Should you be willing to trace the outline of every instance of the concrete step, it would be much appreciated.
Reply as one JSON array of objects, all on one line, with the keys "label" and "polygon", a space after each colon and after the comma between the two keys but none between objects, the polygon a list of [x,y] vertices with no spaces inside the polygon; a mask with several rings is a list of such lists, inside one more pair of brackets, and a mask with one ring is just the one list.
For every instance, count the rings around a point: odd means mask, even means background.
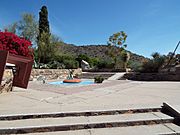
[{"label": "concrete step", "polygon": [[158,135],[156,134],[163,135],[178,135],[180,132],[180,127],[179,127],[176,125],[171,123],[167,123],[167,124],[147,125],[138,126],[122,127],[108,128],[90,129],[83,130],[67,131],[48,132],[38,133],[30,133],[33,135],[133,135]]},{"label": "concrete step", "polygon": [[145,113],[133,113],[110,115],[87,116],[69,117],[49,118],[26,119],[18,120],[9,120],[0,121],[0,134],[8,134],[25,133],[46,132],[63,131],[76,130],[89,129],[104,128],[125,127],[129,126],[146,125],[159,124],[172,123],[174,119],[174,118],[164,114],[160,112],[147,112]]},{"label": "concrete step", "polygon": [[107,79],[109,80],[118,80],[123,77],[126,72],[121,72],[123,73],[117,73],[112,76]]},{"label": "concrete step", "polygon": [[157,108],[153,107],[155,108],[147,108],[133,109],[121,110],[117,109],[113,110],[90,110],[78,112],[77,111],[65,112],[55,112],[51,113],[53,112],[47,113],[36,113],[24,114],[20,114],[4,115],[0,115],[0,119],[1,121],[4,120],[12,120],[27,119],[44,118],[51,118],[64,117],[87,116],[93,116],[104,115],[108,115],[125,114],[139,113],[154,112],[160,112],[161,110],[161,108]]}]

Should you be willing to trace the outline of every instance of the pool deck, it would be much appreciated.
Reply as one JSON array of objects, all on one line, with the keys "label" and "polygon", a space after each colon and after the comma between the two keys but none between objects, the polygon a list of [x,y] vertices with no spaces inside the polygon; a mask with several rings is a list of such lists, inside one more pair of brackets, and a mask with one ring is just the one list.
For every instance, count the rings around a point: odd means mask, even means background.
[{"label": "pool deck", "polygon": [[[0,94],[0,117],[5,116],[15,116],[38,114],[50,114],[55,113],[92,112],[101,112],[105,110],[122,110],[152,108],[160,108],[164,101],[169,104],[178,111],[180,110],[179,108],[180,103],[179,99],[180,93],[180,82],[145,82],[122,80],[107,80],[101,84],[95,84],[83,86],[60,86],[45,84],[38,82],[30,82],[27,90],[25,89],[15,88],[12,92],[8,93],[4,93]],[[19,126],[22,128],[41,126],[46,125],[58,127],[64,124],[68,127],[73,123],[82,123],[86,125],[90,123],[107,121],[112,122],[120,122],[124,120],[128,123],[128,119],[131,122],[139,120],[143,120],[162,119],[155,113],[134,114],[130,114],[118,115],[113,115],[90,117],[76,117],[60,118],[38,119],[33,119],[13,121],[0,121],[1,127],[1,132],[5,130],[8,132],[13,127],[15,131]],[[144,134],[148,135],[165,133],[166,134],[176,134],[180,133],[180,127],[172,123],[163,124],[147,125],[138,126],[118,127],[108,128],[86,129],[80,130],[62,131],[52,132],[36,133],[32,133],[32,135],[50,134],[55,135],[87,135],[108,135],[112,134],[115,135],[124,134],[128,135],[135,134]],[[169,119],[169,116],[162,114],[165,119]]]},{"label": "pool deck", "polygon": [[46,112],[69,111],[99,110],[104,109],[122,109],[135,108],[160,107],[164,101],[172,105],[180,105],[179,99],[180,93],[180,82],[143,82],[123,80],[114,80],[112,81],[106,81],[101,84],[96,84],[85,86],[67,87],[55,86],[41,83],[37,82],[30,82],[27,91],[26,89],[14,88],[13,92],[9,93],[2,93],[0,96],[0,114],[10,114],[27,113]]}]

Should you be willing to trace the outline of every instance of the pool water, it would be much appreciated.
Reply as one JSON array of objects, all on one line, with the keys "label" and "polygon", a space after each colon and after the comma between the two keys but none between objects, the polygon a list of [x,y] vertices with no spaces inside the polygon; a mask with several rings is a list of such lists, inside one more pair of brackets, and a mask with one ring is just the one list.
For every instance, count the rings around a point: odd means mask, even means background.
[{"label": "pool water", "polygon": [[94,84],[94,81],[90,81],[88,80],[86,81],[82,81],[78,83],[63,83],[63,81],[50,82],[47,84],[56,85],[63,85],[67,86],[78,85],[87,85]]}]

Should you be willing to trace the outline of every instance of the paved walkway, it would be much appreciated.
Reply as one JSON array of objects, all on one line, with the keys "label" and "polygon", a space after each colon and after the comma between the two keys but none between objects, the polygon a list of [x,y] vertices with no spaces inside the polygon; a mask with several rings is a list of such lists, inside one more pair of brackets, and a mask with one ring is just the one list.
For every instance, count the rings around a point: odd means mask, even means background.
[{"label": "paved walkway", "polygon": [[63,87],[53,86],[45,84],[45,85],[33,82],[29,84],[28,90],[17,88],[14,89],[13,92],[0,94],[0,114],[6,114],[29,113],[43,112],[72,111],[97,110],[112,109],[120,109],[139,108],[156,107],[160,107],[164,101],[172,105],[180,105],[179,99],[180,93],[180,82],[143,82],[129,81],[123,80],[121,81],[106,81],[105,83],[86,86],[70,87]]},{"label": "paved walkway", "polygon": [[[74,87],[70,86],[54,86],[37,82],[30,82],[29,86],[27,90],[18,88],[14,88],[13,92],[0,94],[0,116],[21,114],[40,113],[71,112],[87,111],[116,110],[122,110],[161,107],[162,103],[166,102],[173,106],[176,106],[180,105],[179,99],[180,93],[180,82],[142,82],[122,80],[106,80],[104,83],[85,86],[78,86]],[[74,119],[75,124],[76,122],[86,125],[90,123],[107,122],[114,122],[133,121],[158,119],[162,120],[162,117],[166,119],[173,119],[158,112],[149,112],[151,113],[137,114],[112,115],[100,116],[84,117],[82,116],[78,117],[56,118],[34,119],[23,120],[13,121],[0,121],[0,130],[2,131],[6,129],[8,131],[10,129],[27,126],[36,127],[40,125],[55,125],[55,127],[65,124],[72,124]],[[38,133],[31,133],[34,134],[46,134],[75,135],[73,134],[82,135],[91,135],[120,134],[138,134],[147,134],[176,133],[180,133],[180,127],[172,123],[151,125],[133,126],[125,127],[90,129],[82,130],[54,132]],[[178,106],[176,110],[180,108]]]},{"label": "paved walkway", "polygon": [[127,72],[122,72],[124,73],[117,73],[114,75],[108,78],[108,80],[117,80],[124,76],[124,74]]}]

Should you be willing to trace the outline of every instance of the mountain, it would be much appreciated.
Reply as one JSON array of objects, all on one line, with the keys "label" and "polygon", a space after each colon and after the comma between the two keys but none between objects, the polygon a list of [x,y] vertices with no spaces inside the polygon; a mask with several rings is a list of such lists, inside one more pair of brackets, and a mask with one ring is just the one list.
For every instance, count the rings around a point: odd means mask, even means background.
[{"label": "mountain", "polygon": [[[59,48],[62,53],[69,54],[77,56],[80,54],[84,54],[90,57],[97,57],[101,59],[105,59],[105,60],[109,59],[109,57],[106,53],[108,50],[108,46],[106,45],[90,45],[78,46],[71,44],[62,44]],[[130,54],[130,61],[137,62],[137,63],[141,63],[146,60],[148,59],[143,56],[133,53],[129,51],[128,51]]]}]

